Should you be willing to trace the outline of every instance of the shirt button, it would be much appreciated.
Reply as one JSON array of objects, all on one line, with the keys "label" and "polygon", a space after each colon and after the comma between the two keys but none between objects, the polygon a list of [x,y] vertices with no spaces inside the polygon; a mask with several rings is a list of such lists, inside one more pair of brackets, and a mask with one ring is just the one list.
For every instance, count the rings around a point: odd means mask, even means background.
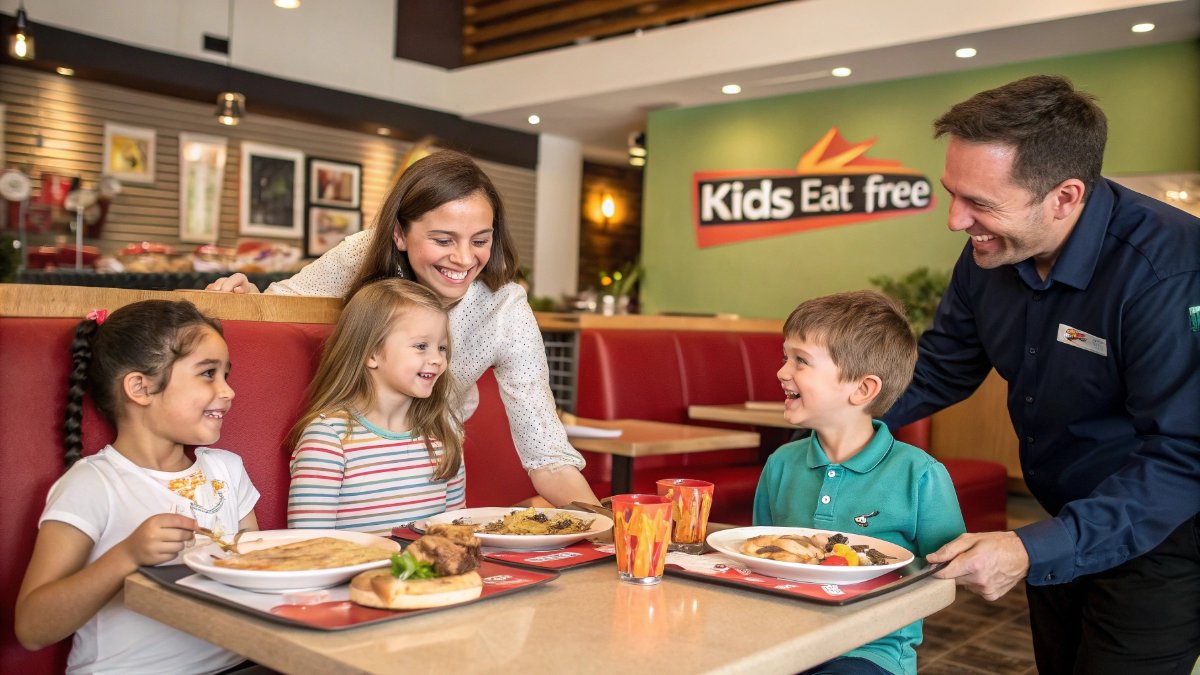
[{"label": "shirt button", "polygon": [[832,470],[829,470],[827,474],[828,477],[832,478],[836,477],[836,472]]},{"label": "shirt button", "polygon": [[1024,400],[1025,400],[1026,403],[1033,403],[1034,401],[1034,397],[1032,396],[1026,396]]},{"label": "shirt button", "polygon": [[1054,578],[1053,572],[1045,576],[1044,581],[1049,582],[1051,582]]},{"label": "shirt button", "polygon": [[822,504],[829,504],[831,500],[829,496],[827,494],[826,496],[822,496],[820,500]]},{"label": "shirt button", "polygon": [[1040,301],[1042,297],[1041,294],[1035,294],[1031,297],[1033,301]]},{"label": "shirt button", "polygon": [[1034,355],[1038,352],[1036,347],[1031,347],[1027,350],[1029,354]]},{"label": "shirt button", "polygon": [[1030,436],[1025,437],[1026,444],[1030,444],[1034,443],[1034,437]]}]

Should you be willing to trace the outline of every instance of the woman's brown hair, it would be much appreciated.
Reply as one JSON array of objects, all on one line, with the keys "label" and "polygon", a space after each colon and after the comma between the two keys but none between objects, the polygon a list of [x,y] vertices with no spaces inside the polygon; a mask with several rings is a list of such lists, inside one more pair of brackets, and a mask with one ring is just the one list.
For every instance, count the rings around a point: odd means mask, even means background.
[{"label": "woman's brown hair", "polygon": [[407,236],[411,224],[433,210],[447,203],[467,198],[476,193],[482,194],[489,202],[493,211],[491,256],[478,277],[493,291],[514,280],[518,271],[518,262],[514,244],[506,223],[502,201],[492,181],[468,155],[452,151],[440,151],[419,160],[403,172],[388,194],[375,220],[366,255],[345,297],[350,299],[362,288],[376,280],[395,277],[415,279],[406,253],[397,249],[393,237],[396,227]]},{"label": "woman's brown hair", "polygon": [[[437,294],[420,284],[396,278],[388,278],[366,285],[348,301],[323,350],[321,361],[310,387],[309,404],[289,436],[289,446],[296,448],[307,426],[322,415],[338,416],[347,420],[347,438],[350,433],[350,411],[371,407],[376,395],[366,364],[369,358],[381,349],[394,324],[411,310],[422,308],[439,313],[448,320],[448,316]],[[457,475],[462,459],[462,423],[451,413],[450,398],[452,379],[448,369],[452,348],[448,342],[445,357],[447,369],[434,385],[429,398],[413,398],[408,413],[408,420],[413,436],[423,438],[430,457],[438,465],[434,478],[447,479]],[[443,449],[440,459],[435,452],[431,440],[439,440]]]}]

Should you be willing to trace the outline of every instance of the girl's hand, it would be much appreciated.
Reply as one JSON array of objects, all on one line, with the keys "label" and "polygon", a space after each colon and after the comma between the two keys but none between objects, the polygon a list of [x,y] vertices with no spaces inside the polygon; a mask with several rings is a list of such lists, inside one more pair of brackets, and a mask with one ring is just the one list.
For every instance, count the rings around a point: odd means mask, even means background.
[{"label": "girl's hand", "polygon": [[137,566],[158,564],[170,561],[185,547],[186,543],[194,538],[194,531],[198,524],[194,519],[174,514],[160,514],[148,518],[120,544],[128,556]]},{"label": "girl's hand", "polygon": [[241,273],[235,273],[227,277],[222,277],[209,284],[204,290],[220,292],[226,292],[238,294],[248,293],[253,294],[259,293],[259,289],[249,281],[245,274]]}]

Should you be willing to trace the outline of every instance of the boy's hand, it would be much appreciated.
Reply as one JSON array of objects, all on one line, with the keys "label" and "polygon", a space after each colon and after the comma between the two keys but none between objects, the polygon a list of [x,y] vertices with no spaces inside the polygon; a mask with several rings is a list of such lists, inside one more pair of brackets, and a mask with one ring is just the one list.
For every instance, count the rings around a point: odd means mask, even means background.
[{"label": "boy's hand", "polygon": [[1027,575],[1030,566],[1028,554],[1021,540],[1013,531],[1000,532],[974,533],[963,534],[928,556],[927,561],[931,563],[950,562],[945,568],[935,573],[935,577],[946,579],[955,579],[956,583],[990,601],[994,601],[1002,596]]},{"label": "boy's hand", "polygon": [[170,561],[185,547],[186,543],[194,538],[194,531],[197,526],[195,519],[175,514],[161,514],[149,517],[132,533],[121,544],[132,561],[137,565],[154,565]]}]

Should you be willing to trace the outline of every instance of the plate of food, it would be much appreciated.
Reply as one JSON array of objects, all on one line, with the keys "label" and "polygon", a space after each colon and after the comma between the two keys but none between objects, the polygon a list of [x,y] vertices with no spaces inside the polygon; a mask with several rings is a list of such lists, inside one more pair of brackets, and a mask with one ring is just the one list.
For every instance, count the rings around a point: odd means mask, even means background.
[{"label": "plate of food", "polygon": [[362,571],[391,564],[391,556],[400,550],[399,544],[389,539],[370,534],[351,531],[306,529],[289,529],[248,532],[241,537],[236,552],[226,552],[216,543],[198,547],[184,554],[183,562],[195,572],[231,586],[258,592],[279,593],[315,590],[341,584]]},{"label": "plate of food", "polygon": [[883,540],[856,534],[805,528],[760,526],[729,529],[711,533],[706,542],[715,550],[763,575],[809,583],[851,584],[869,580],[905,566],[914,560],[913,554],[902,547]]},{"label": "plate of food", "polygon": [[435,524],[447,524],[470,525],[475,528],[475,535],[484,546],[518,550],[548,550],[561,548],[586,538],[593,537],[608,531],[614,526],[612,520],[602,515],[568,510],[547,508],[491,507],[454,510],[428,518],[422,523],[415,523],[417,527],[428,527]]}]

